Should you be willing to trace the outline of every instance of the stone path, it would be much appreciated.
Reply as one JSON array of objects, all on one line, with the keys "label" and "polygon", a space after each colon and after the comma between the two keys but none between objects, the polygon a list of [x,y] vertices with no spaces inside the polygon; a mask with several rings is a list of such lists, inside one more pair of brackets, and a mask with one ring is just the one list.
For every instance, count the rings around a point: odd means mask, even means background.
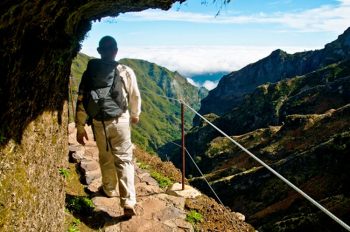
[{"label": "stone path", "polygon": [[93,139],[91,128],[86,127],[89,136],[89,140],[84,147],[77,143],[75,137],[76,131],[73,124],[69,124],[70,160],[79,163],[83,174],[83,178],[88,189],[92,192],[94,196],[92,200],[95,206],[95,211],[102,211],[109,215],[110,219],[105,223],[104,232],[152,232],[156,231],[161,232],[194,231],[192,225],[185,220],[186,214],[184,209],[185,203],[185,198],[180,196],[174,196],[166,194],[164,190],[159,187],[157,182],[153,179],[147,171],[141,169],[136,166],[135,180],[135,184],[137,195],[137,200],[136,211],[137,215],[128,220],[123,217],[123,210],[119,205],[119,198],[108,198],[99,194],[98,190],[101,185],[101,173],[98,161],[98,153],[96,145]]}]

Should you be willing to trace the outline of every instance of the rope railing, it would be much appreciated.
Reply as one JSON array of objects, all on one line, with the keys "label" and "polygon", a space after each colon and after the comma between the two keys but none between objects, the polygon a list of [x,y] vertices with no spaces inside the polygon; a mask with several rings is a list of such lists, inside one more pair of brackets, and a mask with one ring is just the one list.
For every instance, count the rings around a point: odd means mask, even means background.
[{"label": "rope railing", "polygon": [[[207,184],[210,189],[220,204],[224,205],[223,203],[215,191],[212,187],[199,167],[196,163],[195,161],[187,149],[186,147],[185,150],[188,156],[191,160],[194,165]],[[181,145],[178,144],[172,141],[169,142],[181,148]]]},{"label": "rope railing", "polygon": [[[215,197],[221,205],[225,208],[227,208],[226,207],[217,194],[210,184],[201,170],[195,161],[192,156],[187,149],[186,147],[185,149],[186,153],[194,165],[197,169],[200,174],[203,178],[206,183],[214,195]],[[224,210],[223,212],[226,219],[233,224],[234,224],[233,219],[230,217],[229,212],[230,211]],[[169,142],[181,148],[182,147],[181,145],[176,143],[172,141]],[[224,225],[225,230],[226,229],[226,225]]]},{"label": "rope railing", "polygon": [[[219,128],[194,109],[194,108],[181,99],[174,98],[149,92],[150,91],[141,90],[141,92],[152,94],[177,102],[185,106],[202,119],[212,127],[228,139],[234,144],[247,154],[280,179],[306,199],[312,204],[318,208],[337,223],[341,226],[348,231],[350,231],[350,226],[340,219],[327,209],[320,204],[299,188],[272,168],[267,164],[252,153]],[[201,175],[221,205],[225,206],[224,205],[208,181],[205,176],[196,163],[185,147],[183,147],[187,154],[190,158]],[[180,147],[180,145],[173,142],[170,142]],[[184,162],[183,165],[184,167]]]},{"label": "rope railing", "polygon": [[300,194],[315,206],[325,213],[327,215],[344,228],[349,231],[350,231],[350,226],[348,225],[328,210],[312,198],[307,194],[284,177],[256,156],[243,146],[216,126],[190,106],[183,101],[180,102],[183,104],[197,115],[215,129],[227,138],[233,143],[250,156],[271,172],[280,179]]}]

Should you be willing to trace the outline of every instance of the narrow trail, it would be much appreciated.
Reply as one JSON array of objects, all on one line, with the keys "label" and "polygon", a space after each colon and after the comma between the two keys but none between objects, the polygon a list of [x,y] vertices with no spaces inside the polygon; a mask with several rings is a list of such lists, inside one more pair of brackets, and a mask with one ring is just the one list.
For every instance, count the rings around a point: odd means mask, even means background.
[{"label": "narrow trail", "polygon": [[186,221],[185,201],[185,197],[174,196],[167,194],[164,190],[160,188],[156,180],[152,178],[148,172],[135,166],[135,184],[137,195],[137,202],[136,209],[137,215],[128,220],[123,217],[123,210],[119,204],[119,198],[108,198],[99,193],[98,189],[101,185],[101,173],[98,161],[98,152],[96,144],[93,140],[92,132],[90,127],[86,127],[88,132],[89,140],[84,147],[78,144],[75,139],[75,131],[74,124],[69,124],[69,135],[70,153],[73,158],[81,167],[83,175],[83,180],[91,194],[93,203],[95,207],[95,211],[101,211],[106,213],[106,220],[103,230],[107,232],[116,232],[120,231],[127,232],[152,232],[157,231],[161,232],[186,231],[194,231],[192,224]]}]

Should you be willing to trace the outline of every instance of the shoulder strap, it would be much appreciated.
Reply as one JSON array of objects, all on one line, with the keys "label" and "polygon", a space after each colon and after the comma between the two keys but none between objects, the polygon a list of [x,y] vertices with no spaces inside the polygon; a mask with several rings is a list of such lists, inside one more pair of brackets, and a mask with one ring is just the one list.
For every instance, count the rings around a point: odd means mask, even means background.
[{"label": "shoulder strap", "polygon": [[117,75],[119,77],[123,85],[123,87],[127,95],[128,101],[129,99],[129,93],[126,87],[126,84],[124,80],[120,75],[119,71],[117,67],[118,67],[119,63],[118,63],[115,68],[114,82],[115,80]]}]

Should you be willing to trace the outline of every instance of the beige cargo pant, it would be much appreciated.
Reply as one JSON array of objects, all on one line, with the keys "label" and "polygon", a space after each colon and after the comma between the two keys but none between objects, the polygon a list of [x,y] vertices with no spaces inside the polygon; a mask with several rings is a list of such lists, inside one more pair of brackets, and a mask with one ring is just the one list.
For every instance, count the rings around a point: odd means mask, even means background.
[{"label": "beige cargo pant", "polygon": [[136,199],[134,177],[134,171],[135,173],[134,165],[132,161],[133,153],[133,145],[131,142],[130,122],[117,122],[117,120],[109,120],[105,121],[106,134],[110,144],[108,152],[106,148],[106,138],[102,122],[95,120],[93,121],[95,137],[99,152],[99,159],[102,176],[102,181],[104,189],[110,192],[116,189],[118,183],[121,205],[123,208],[125,205],[133,207],[136,203]]}]

